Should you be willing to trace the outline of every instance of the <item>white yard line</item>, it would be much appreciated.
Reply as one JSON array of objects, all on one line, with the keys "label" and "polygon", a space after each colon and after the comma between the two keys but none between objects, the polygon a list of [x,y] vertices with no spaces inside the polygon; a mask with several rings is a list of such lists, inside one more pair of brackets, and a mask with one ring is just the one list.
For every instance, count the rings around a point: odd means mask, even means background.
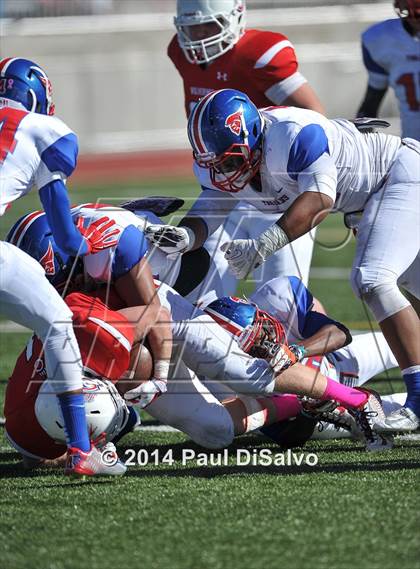
[{"label": "white yard line", "polygon": [[[171,433],[182,432],[177,429],[167,425],[149,425],[141,425],[136,428],[135,431],[143,432],[156,433]],[[420,441],[420,433],[414,433],[410,434],[400,435],[396,437],[400,440],[407,441]],[[5,421],[4,418],[0,418],[0,425],[4,425]],[[9,447],[0,447],[0,451],[9,450]]]}]

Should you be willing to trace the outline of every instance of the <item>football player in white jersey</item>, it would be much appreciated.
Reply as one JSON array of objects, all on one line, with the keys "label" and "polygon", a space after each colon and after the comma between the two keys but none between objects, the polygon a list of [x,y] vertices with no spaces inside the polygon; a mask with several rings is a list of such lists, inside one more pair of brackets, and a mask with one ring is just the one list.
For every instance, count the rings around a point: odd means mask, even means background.
[{"label": "football player in white jersey", "polygon": [[376,24],[368,28],[362,35],[362,44],[363,60],[368,73],[368,84],[364,99],[358,111],[358,117],[376,117],[381,103],[388,87],[392,88],[398,100],[400,115],[402,136],[420,140],[420,0],[395,0],[394,5],[399,18],[390,19]]},{"label": "football player in white jersey", "polygon": [[[300,73],[295,49],[289,38],[279,32],[245,28],[246,2],[242,0],[178,0],[176,16],[174,22],[177,32],[172,38],[168,48],[168,55],[182,79],[184,91],[185,110],[188,118],[193,107],[203,95],[222,86],[237,89],[246,93],[258,107],[273,105],[293,105],[325,113],[322,104],[304,76]],[[230,272],[220,246],[223,242],[235,238],[254,238],[270,226],[277,218],[268,216],[262,217],[249,203],[239,202],[220,228],[207,240],[205,247],[209,252],[217,268],[215,278],[220,279],[221,286],[217,291],[219,296],[235,293],[239,281]],[[295,275],[308,282],[313,246],[313,235],[308,234],[271,257],[268,263],[254,272],[253,279],[260,283],[280,274]]]},{"label": "football player in white jersey", "polygon": [[[374,395],[343,385],[315,370],[298,365],[291,370],[285,369],[288,357],[294,358],[294,364],[299,361],[286,346],[282,346],[271,363],[245,354],[227,331],[220,328],[201,310],[164,283],[157,283],[156,293],[162,306],[169,312],[174,346],[172,357],[173,364],[170,377],[177,380],[176,386],[169,382],[167,388],[170,393],[182,393],[184,375],[188,385],[195,385],[194,373],[206,376],[218,386],[222,383],[229,387],[229,393],[236,392],[249,396],[270,394],[275,392],[311,395],[324,401],[334,399],[355,410],[356,419],[362,426],[373,408],[380,406]],[[134,241],[125,239],[124,232],[115,247],[97,257],[98,262],[91,266],[86,256],[85,271],[96,283],[113,282],[122,300],[128,294],[123,289],[127,272],[132,273],[133,253],[137,250],[144,254],[144,243],[139,247],[133,245]],[[20,242],[20,246],[42,263],[45,255],[45,226],[42,215],[30,227],[22,230],[23,237]],[[114,219],[117,227],[132,222],[126,229],[144,221],[123,209],[105,205],[96,210],[91,204],[74,208],[74,215],[82,215],[91,218],[105,211]],[[328,335],[328,345],[315,337],[316,348],[333,350],[343,346],[348,340],[347,331],[341,329],[337,323],[329,320],[330,329],[322,333]],[[280,343],[282,337],[281,326],[268,315],[259,313],[258,326],[268,325],[274,328],[276,345]],[[14,242],[14,236],[32,214],[28,214],[18,221],[9,233],[8,238]],[[135,392],[125,395],[137,400],[143,389],[143,384]],[[166,389],[153,391],[159,400]],[[372,435],[374,445],[381,440]],[[60,251],[54,250],[54,259]],[[141,403],[146,405],[144,396]]]},{"label": "football player in white jersey", "polygon": [[292,107],[257,109],[244,93],[227,89],[210,93],[197,104],[190,117],[188,131],[196,162],[196,174],[202,187],[202,193],[178,228],[150,227],[147,232],[148,237],[168,252],[191,250],[200,245],[217,227],[217,216],[227,215],[239,198],[249,201],[262,212],[276,212],[285,214],[257,239],[235,240],[221,245],[232,270],[241,279],[273,253],[319,224],[331,212],[363,212],[358,228],[356,253],[351,278],[353,290],[371,309],[402,370],[408,393],[406,406],[387,420],[398,430],[411,430],[418,427],[420,414],[420,329],[418,316],[397,285],[402,284],[415,298],[420,298],[419,268],[420,264],[420,235],[417,228],[420,211],[420,145],[416,140],[377,133],[361,133],[352,122],[341,119],[329,120],[317,113]]},{"label": "football player in white jersey", "polygon": [[[75,169],[78,150],[77,138],[65,124],[54,116],[50,81],[44,71],[34,62],[20,58],[8,58],[0,61],[0,216],[4,213],[13,201],[25,195],[36,185],[55,238],[65,253],[76,256],[103,250],[114,243],[112,224],[105,218],[85,228],[76,228],[71,218],[69,202],[64,181]],[[80,353],[71,323],[71,312],[55,289],[49,284],[40,265],[25,253],[9,243],[0,242],[0,313],[35,331],[43,342],[48,376],[57,393],[66,429],[68,451],[67,474],[84,475],[106,474],[113,475],[123,474],[126,468],[119,460],[113,468],[102,463],[100,453],[90,442],[86,421],[82,388]]]}]

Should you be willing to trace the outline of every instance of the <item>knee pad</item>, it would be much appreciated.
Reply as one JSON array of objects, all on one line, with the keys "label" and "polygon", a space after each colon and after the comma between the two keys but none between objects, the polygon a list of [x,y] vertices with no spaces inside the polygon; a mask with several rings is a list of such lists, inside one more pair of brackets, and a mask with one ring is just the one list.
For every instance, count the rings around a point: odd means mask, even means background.
[{"label": "knee pad", "polygon": [[380,283],[381,275],[378,275],[377,279],[369,281],[369,279],[364,278],[361,272],[357,270],[357,274],[353,275],[351,281],[352,287],[357,297],[365,301],[374,315],[378,323],[407,307],[410,303],[400,291],[397,285],[397,280],[384,280]]}]

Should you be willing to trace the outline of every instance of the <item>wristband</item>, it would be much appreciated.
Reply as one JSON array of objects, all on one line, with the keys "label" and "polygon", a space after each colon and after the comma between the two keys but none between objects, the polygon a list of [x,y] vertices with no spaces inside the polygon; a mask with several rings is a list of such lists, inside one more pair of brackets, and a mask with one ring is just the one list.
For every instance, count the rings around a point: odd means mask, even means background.
[{"label": "wristband", "polygon": [[153,377],[158,380],[160,380],[166,382],[168,378],[170,365],[170,362],[166,360],[157,360],[154,364]]},{"label": "wristband", "polygon": [[281,227],[275,223],[264,232],[260,236],[256,241],[256,247],[259,253],[265,258],[269,256],[282,248],[290,242],[290,241],[287,235]]},{"label": "wristband", "polygon": [[289,348],[296,356],[299,362],[303,359],[304,359],[307,351],[304,346],[296,344],[290,344]]}]

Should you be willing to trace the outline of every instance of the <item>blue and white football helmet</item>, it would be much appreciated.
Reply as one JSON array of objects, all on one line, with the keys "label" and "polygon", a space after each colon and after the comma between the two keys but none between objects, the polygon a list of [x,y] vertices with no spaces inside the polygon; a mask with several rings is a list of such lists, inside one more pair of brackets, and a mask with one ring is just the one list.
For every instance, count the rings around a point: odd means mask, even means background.
[{"label": "blue and white football helmet", "polygon": [[29,60],[21,58],[6,58],[0,61],[0,98],[10,99],[23,105],[23,107],[29,111],[47,115],[53,115],[55,111],[55,107],[52,100],[52,89],[50,80],[42,68],[35,63]]},{"label": "blue and white football helmet", "polygon": [[240,340],[241,349],[255,358],[266,358],[269,354],[271,346],[285,343],[286,337],[284,329],[281,323],[267,312],[260,309],[255,305],[243,299],[235,297],[220,297],[202,309],[208,314],[221,326]]},{"label": "blue and white football helmet", "polygon": [[55,241],[48,223],[46,215],[43,211],[35,211],[23,216],[15,223],[7,234],[6,241],[16,246],[27,253],[41,264],[50,283],[58,290],[62,290],[66,285],[71,274],[75,275],[78,271],[78,266],[73,268],[75,259],[67,254],[59,248]]},{"label": "blue and white football helmet", "polygon": [[201,99],[192,110],[188,123],[188,136],[193,149],[193,156],[199,166],[210,169],[210,176],[212,184],[220,190],[230,192],[237,192],[243,189],[255,175],[258,171],[261,159],[261,148],[264,120],[262,115],[245,93],[232,89],[223,89],[210,93]]}]

